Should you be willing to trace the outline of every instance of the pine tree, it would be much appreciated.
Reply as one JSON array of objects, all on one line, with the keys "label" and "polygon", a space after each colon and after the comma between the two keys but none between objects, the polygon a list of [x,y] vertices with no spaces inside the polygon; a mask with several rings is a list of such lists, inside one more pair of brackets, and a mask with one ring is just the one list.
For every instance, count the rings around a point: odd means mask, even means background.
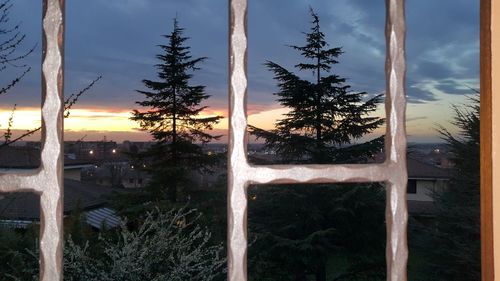
[{"label": "pine tree", "polygon": [[163,36],[168,39],[168,45],[160,45],[163,52],[156,57],[161,62],[156,65],[158,72],[158,80],[143,80],[143,84],[148,90],[137,91],[145,96],[145,100],[137,102],[144,110],[134,110],[132,120],[138,121],[142,129],[150,132],[156,143],[148,153],[153,159],[152,171],[153,180],[150,186],[156,198],[167,198],[174,202],[178,200],[178,191],[185,188],[189,183],[189,172],[199,169],[204,169],[210,166],[212,158],[205,154],[198,143],[205,144],[219,137],[206,133],[223,117],[217,116],[205,117],[199,116],[207,107],[200,104],[210,96],[205,93],[205,87],[200,85],[191,85],[190,81],[193,76],[192,71],[199,70],[198,64],[204,61],[206,57],[192,58],[189,47],[184,45],[188,38],[183,36],[184,29],[179,27],[177,19],[174,19],[173,30],[170,34]]},{"label": "pine tree", "polygon": [[[360,185],[268,186],[263,190],[250,191],[249,211],[249,227],[256,240],[249,250],[251,270],[257,271],[256,280],[309,280],[311,274],[317,281],[334,280],[380,280],[384,278],[384,194],[379,184]],[[366,93],[351,91],[344,78],[332,73],[333,68],[342,52],[342,48],[330,48],[321,29],[318,15],[311,8],[312,25],[304,46],[290,46],[306,60],[295,65],[299,72],[313,73],[313,80],[308,80],[272,61],[265,62],[278,84],[279,90],[276,94],[281,105],[289,109],[283,119],[277,121],[274,130],[268,131],[250,126],[251,133],[265,140],[267,148],[274,150],[283,163],[360,163],[382,149],[383,137],[362,144],[352,145],[352,141],[372,132],[385,122],[382,118],[369,116],[376,108],[381,99],[380,94],[364,101]]]},{"label": "pine tree", "polygon": [[437,210],[434,228],[427,228],[429,237],[423,240],[425,244],[420,245],[425,251],[428,263],[426,280],[446,280],[469,281],[481,279],[480,230],[480,139],[479,97],[473,97],[470,104],[465,107],[454,107],[455,113],[453,124],[459,129],[458,134],[454,135],[442,126],[440,130],[442,137],[446,142],[452,154],[451,160],[454,164],[454,169],[448,188],[441,193],[434,194]]},{"label": "pine tree", "polygon": [[274,77],[278,82],[279,91],[275,93],[281,106],[291,109],[282,120],[277,121],[275,130],[265,131],[250,125],[250,131],[259,138],[264,138],[268,148],[274,149],[283,160],[289,162],[329,163],[359,161],[361,157],[367,157],[381,148],[382,137],[362,145],[353,146],[346,149],[342,148],[350,145],[353,139],[357,139],[371,132],[383,124],[384,119],[366,115],[376,110],[377,105],[380,101],[381,94],[364,101],[365,92],[356,92],[350,91],[350,86],[345,84],[346,80],[338,75],[330,73],[333,65],[338,63],[338,57],[343,53],[341,48],[328,48],[324,33],[320,29],[320,21],[318,16],[311,8],[310,12],[313,19],[310,33],[306,33],[306,46],[290,46],[299,52],[307,60],[294,66],[300,71],[312,72],[314,79],[310,81],[305,79],[274,62],[268,61],[264,64],[274,73]]}]

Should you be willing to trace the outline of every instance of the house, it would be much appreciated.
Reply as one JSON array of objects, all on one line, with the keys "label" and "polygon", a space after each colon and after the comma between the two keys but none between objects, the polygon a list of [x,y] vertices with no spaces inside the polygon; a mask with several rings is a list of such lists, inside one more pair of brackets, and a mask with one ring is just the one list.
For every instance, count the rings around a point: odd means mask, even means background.
[{"label": "house", "polygon": [[40,165],[41,152],[39,148],[34,147],[20,146],[7,146],[0,148],[0,169],[4,170],[19,169],[34,169],[39,167]]},{"label": "house", "polygon": [[[7,172],[12,171],[38,168],[40,165],[41,152],[39,148],[31,146],[8,146],[0,148],[0,170]],[[84,160],[73,159],[65,155],[64,160],[64,178],[66,178],[81,181],[82,170],[93,166],[91,162]]]},{"label": "house", "polygon": [[82,170],[90,168],[94,166],[91,162],[84,160],[70,159],[72,158],[65,157],[64,162],[64,178],[80,181],[82,180]]},{"label": "house", "polygon": [[408,210],[410,215],[419,216],[432,216],[435,212],[435,208],[433,194],[441,192],[448,186],[450,178],[450,170],[440,168],[408,156],[407,161],[408,177],[407,194]]},{"label": "house", "polygon": [[[64,179],[64,215],[67,216],[75,209],[79,209],[83,211],[88,223],[92,226],[98,229],[103,226],[110,228],[117,226],[119,222],[119,219],[114,211],[107,207],[110,195],[114,192],[123,192],[123,189],[117,189],[99,186],[70,179]],[[22,192],[20,193],[13,193],[5,194],[3,198],[0,198],[0,227],[23,228],[29,225],[40,221],[40,214],[39,195],[29,192]]]},{"label": "house", "polygon": [[[407,156],[408,183],[407,188],[407,198],[409,214],[413,216],[433,216],[436,210],[434,203],[433,194],[437,192],[440,192],[448,186],[450,178],[451,170],[442,168],[411,156]],[[263,165],[267,165],[276,163],[277,159],[275,155],[259,153],[255,153],[248,156],[250,162],[256,164]],[[385,155],[383,153],[379,153],[369,162],[374,163],[383,163]]]},{"label": "house", "polygon": [[[81,181],[82,169],[87,169],[94,166],[88,161],[80,160],[65,156],[64,163],[64,214],[67,215],[77,208],[83,209],[88,221],[93,227],[98,228],[102,226],[113,227],[117,225],[119,220],[114,211],[106,207],[109,199],[107,197],[113,192],[123,192],[123,190],[117,190],[112,188],[99,186],[91,183],[85,183]],[[10,193],[0,195],[0,226],[8,227],[21,228],[25,227],[30,224],[39,222],[40,216],[39,195],[29,192],[24,193]],[[37,169],[40,165],[40,149],[32,146],[9,146],[0,148],[0,171],[5,172],[13,172],[30,169]]]}]

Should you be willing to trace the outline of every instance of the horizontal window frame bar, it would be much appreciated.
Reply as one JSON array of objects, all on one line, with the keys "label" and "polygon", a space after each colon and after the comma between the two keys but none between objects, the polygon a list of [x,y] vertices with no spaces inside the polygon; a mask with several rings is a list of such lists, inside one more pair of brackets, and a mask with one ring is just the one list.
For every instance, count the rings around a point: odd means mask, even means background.
[{"label": "horizontal window frame bar", "polygon": [[350,181],[373,182],[385,181],[387,194],[386,201],[387,243],[386,251],[387,269],[387,281],[406,281],[408,252],[407,241],[407,230],[408,214],[406,198],[406,187],[407,181],[405,113],[406,107],[405,80],[406,65],[405,54],[405,31],[404,0],[386,0],[386,101],[385,105],[387,125],[385,141],[386,161],[382,164],[354,165],[317,165],[301,166],[297,165],[273,166],[252,166],[248,164],[246,147],[248,143],[246,106],[247,94],[247,50],[248,46],[247,27],[247,0],[230,0],[229,5],[229,115],[228,170],[228,281],[247,281],[247,211],[248,205],[247,188],[250,183],[311,183],[315,182],[330,183]]}]

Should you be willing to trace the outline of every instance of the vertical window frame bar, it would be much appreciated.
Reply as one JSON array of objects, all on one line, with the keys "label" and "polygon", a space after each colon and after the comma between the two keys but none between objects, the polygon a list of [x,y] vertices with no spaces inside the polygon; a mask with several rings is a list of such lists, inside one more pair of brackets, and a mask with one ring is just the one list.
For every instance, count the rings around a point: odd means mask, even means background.
[{"label": "vertical window frame bar", "polygon": [[34,192],[40,196],[40,281],[63,281],[63,138],[64,82],[63,72],[64,56],[64,8],[65,0],[43,0],[43,19],[42,86],[42,134],[41,141],[42,147],[40,168],[18,173],[0,173],[0,192]]},{"label": "vertical window frame bar", "polygon": [[406,67],[405,52],[405,29],[404,0],[386,0],[386,104],[387,127],[385,144],[386,160],[381,164],[337,165],[281,165],[255,166],[248,163],[246,149],[248,138],[246,134],[247,120],[246,108],[247,86],[247,12],[248,4],[247,0],[230,0],[229,5],[229,118],[228,167],[228,281],[247,281],[247,210],[248,204],[246,191],[249,184],[282,183],[325,183],[348,182],[386,182],[387,197],[386,202],[387,242],[386,252],[387,266],[387,281],[406,281],[408,252],[407,243],[407,224],[408,218],[406,196],[407,173],[406,162],[406,146],[405,113],[406,109],[405,78]]},{"label": "vertical window frame bar", "polygon": [[493,120],[499,120],[494,108],[500,108],[500,101],[492,94],[500,91],[499,79],[494,79],[496,73],[497,78],[500,71],[500,61],[498,57],[500,45],[499,37],[500,21],[500,6],[496,0],[481,0],[480,5],[480,121],[480,176],[481,234],[481,278],[485,281],[494,281],[500,270],[500,260],[497,258],[500,252],[499,244],[500,238],[500,226],[494,222],[500,214],[500,210],[493,202],[500,202],[500,192],[493,187],[499,185],[499,177],[495,176],[494,169],[498,170],[498,163],[500,163],[500,150],[498,146],[498,137],[500,133],[499,123],[494,124]]}]

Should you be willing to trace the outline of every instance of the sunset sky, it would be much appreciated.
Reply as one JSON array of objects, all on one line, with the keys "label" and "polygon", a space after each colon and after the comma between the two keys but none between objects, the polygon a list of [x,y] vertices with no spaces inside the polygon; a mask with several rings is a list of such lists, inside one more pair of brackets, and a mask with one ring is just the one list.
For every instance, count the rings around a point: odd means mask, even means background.
[{"label": "sunset sky", "polygon": [[[161,50],[156,46],[167,42],[161,35],[171,33],[173,18],[177,15],[180,25],[190,39],[188,43],[194,57],[203,56],[209,57],[194,75],[193,83],[205,85],[207,93],[213,96],[205,103],[211,107],[205,114],[216,114],[227,116],[227,0],[66,0],[66,95],[76,92],[100,74],[104,77],[74,105],[70,118],[65,121],[66,139],[101,140],[105,135],[108,140],[149,140],[148,134],[138,130],[138,125],[128,119],[132,109],[138,108],[135,103],[143,97],[134,90],[143,89],[141,79],[156,79],[155,56]],[[249,83],[248,110],[250,123],[266,129],[272,128],[275,120],[286,111],[277,104],[272,93],[277,90],[272,74],[262,64],[268,59],[290,68],[300,60],[299,54],[286,45],[304,45],[304,32],[308,32],[310,19],[307,7],[312,6],[320,16],[322,29],[331,47],[342,46],[344,53],[332,71],[346,78],[354,91],[365,91],[370,95],[383,93],[385,89],[384,67],[385,51],[384,27],[385,9],[383,0],[297,0],[291,1],[249,0]],[[407,129],[410,141],[426,142],[439,140],[436,126],[448,124],[452,117],[450,106],[467,102],[466,95],[479,86],[479,2],[469,0],[407,0],[407,94],[409,99]],[[38,126],[40,122],[41,1],[15,0],[10,17],[12,25],[21,21],[22,31],[28,36],[21,48],[25,50],[37,44],[36,51],[23,62],[33,67],[31,71],[9,94],[0,96],[0,132],[6,127],[12,106],[18,104],[13,127],[22,131]],[[0,85],[4,85],[22,70],[13,68],[1,73]],[[226,134],[227,118],[216,126],[217,133]],[[384,116],[382,104],[376,115]]]}]

